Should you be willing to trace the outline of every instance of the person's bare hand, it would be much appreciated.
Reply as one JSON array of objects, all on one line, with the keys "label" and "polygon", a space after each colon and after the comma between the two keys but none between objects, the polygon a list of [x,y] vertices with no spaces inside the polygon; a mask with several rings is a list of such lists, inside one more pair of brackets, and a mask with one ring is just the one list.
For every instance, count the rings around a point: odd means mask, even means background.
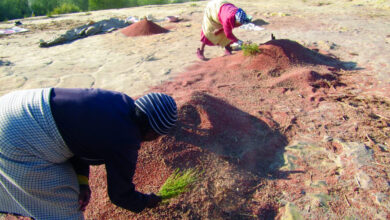
[{"label": "person's bare hand", "polygon": [[90,200],[91,195],[91,191],[88,185],[80,185],[79,203],[80,207],[78,208],[82,211],[85,211],[88,204]]}]

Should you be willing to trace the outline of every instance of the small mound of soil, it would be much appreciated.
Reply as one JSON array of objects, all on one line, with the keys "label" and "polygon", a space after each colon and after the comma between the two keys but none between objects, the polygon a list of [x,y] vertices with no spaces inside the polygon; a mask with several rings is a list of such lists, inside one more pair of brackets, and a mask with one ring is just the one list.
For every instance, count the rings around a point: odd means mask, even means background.
[{"label": "small mound of soil", "polygon": [[140,36],[153,35],[155,34],[166,33],[170,31],[156,24],[152,21],[147,20],[149,19],[144,19],[127,27],[122,29],[121,32],[125,35],[129,37],[132,36]]},{"label": "small mound of soil", "polygon": [[317,72],[310,69],[301,68],[297,68],[290,71],[284,73],[280,76],[273,79],[268,80],[268,85],[273,88],[280,87],[290,89],[299,89],[304,90],[305,88],[310,90],[315,89],[325,88],[326,89],[333,88],[337,86],[342,86],[343,84],[339,82],[339,77],[335,74],[330,72],[322,73]]},{"label": "small mound of soil", "polygon": [[343,69],[343,63],[339,60],[330,56],[326,56],[305,47],[294,41],[283,39],[269,41],[259,46],[261,52],[255,56],[238,56],[234,58],[240,65],[230,66],[238,70],[243,68],[251,70],[260,71],[272,77],[278,76],[286,70],[294,66],[301,65],[319,65],[337,68],[338,69]]},{"label": "small mound of soil", "polygon": [[[324,65],[342,68],[342,63],[338,59],[328,56],[326,56],[310,49],[309,49],[294,41],[289,40],[285,39],[281,39],[277,40],[273,40],[269,41],[263,45],[260,46],[260,48],[269,53],[275,51],[273,55],[274,58],[281,57],[287,57],[291,63],[298,64],[320,65]],[[273,49],[274,48],[279,48],[279,50]]]}]

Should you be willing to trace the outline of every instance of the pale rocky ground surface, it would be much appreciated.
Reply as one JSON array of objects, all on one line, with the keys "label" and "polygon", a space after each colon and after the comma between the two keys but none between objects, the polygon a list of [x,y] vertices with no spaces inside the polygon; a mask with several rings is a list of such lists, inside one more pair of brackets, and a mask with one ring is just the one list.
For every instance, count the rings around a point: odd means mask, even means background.
[{"label": "pale rocky ground surface", "polygon": [[[29,32],[0,37],[0,95],[15,90],[42,87],[78,87],[111,89],[124,92],[134,97],[144,94],[151,87],[171,79],[184,71],[187,66],[200,63],[195,56],[196,48],[200,46],[199,38],[204,7],[207,1],[170,5],[150,6],[64,15],[53,18],[41,17],[29,18],[21,20]],[[280,170],[293,170],[300,166],[311,172],[291,180],[282,180],[275,183],[275,187],[290,189],[277,194],[278,219],[295,219],[301,217],[315,219],[338,219],[341,215],[345,219],[388,219],[390,211],[389,184],[389,129],[383,129],[382,141],[377,142],[368,136],[365,142],[361,140],[352,140],[344,141],[324,135],[322,141],[315,138],[316,122],[307,121],[307,125],[313,131],[311,136],[299,134],[289,140],[282,156],[285,162]],[[338,1],[334,0],[324,1],[283,0],[279,1],[248,0],[231,2],[245,9],[265,30],[255,32],[236,28],[235,33],[242,40],[263,43],[271,39],[271,32],[276,38],[289,39],[308,47],[314,47],[334,55],[347,63],[348,69],[358,72],[357,88],[361,89],[353,91],[361,97],[376,97],[385,103],[389,102],[390,68],[390,3],[386,1]],[[45,48],[38,48],[39,39],[49,40],[68,30],[92,21],[98,21],[114,17],[125,18],[132,16],[141,17],[151,15],[157,20],[161,20],[170,15],[180,15],[184,20],[178,23],[159,22],[155,23],[172,30],[166,34],[132,38],[125,37],[118,31],[77,40],[68,44]],[[223,50],[215,47],[206,47],[206,57],[211,58],[221,57]],[[378,115],[389,124],[389,105],[384,104],[381,108],[388,114]],[[328,104],[313,110],[310,114],[327,111],[332,105]],[[0,28],[13,27],[13,21],[0,23]],[[318,171],[325,173],[338,173],[339,179],[325,175],[321,176]],[[336,154],[322,147],[330,142]],[[378,152],[366,147],[374,145],[383,151]],[[272,192],[272,185],[268,184],[262,190]],[[288,188],[293,187],[298,190],[301,185],[305,186],[301,193]],[[374,83],[367,83],[366,77],[374,77]],[[271,196],[275,194],[265,195],[259,190],[259,196]],[[332,210],[336,206],[343,207],[338,210]],[[89,213],[100,213],[89,209]],[[250,220],[256,217],[246,216]],[[328,119],[333,116],[323,116]],[[142,215],[146,220],[148,215]]]}]

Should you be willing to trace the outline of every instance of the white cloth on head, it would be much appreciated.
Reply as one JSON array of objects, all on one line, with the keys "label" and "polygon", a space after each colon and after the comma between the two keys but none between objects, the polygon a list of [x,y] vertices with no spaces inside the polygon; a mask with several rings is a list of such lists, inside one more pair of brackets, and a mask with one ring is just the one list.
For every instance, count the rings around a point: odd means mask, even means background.
[{"label": "white cloth on head", "polygon": [[64,142],[57,128],[50,109],[49,97],[51,89],[47,88],[12,92],[0,98],[0,211],[31,217],[35,219],[83,219],[83,215],[79,208],[78,199],[79,189],[76,174],[72,166],[67,160],[73,155]]}]

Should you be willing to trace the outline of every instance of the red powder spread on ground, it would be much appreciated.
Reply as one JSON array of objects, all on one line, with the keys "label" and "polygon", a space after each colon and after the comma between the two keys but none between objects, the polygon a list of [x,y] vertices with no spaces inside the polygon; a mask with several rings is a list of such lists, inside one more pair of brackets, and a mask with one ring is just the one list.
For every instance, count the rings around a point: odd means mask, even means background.
[{"label": "red powder spread on ground", "polygon": [[147,20],[149,19],[144,19],[131,25],[127,27],[122,29],[121,32],[125,35],[129,37],[132,36],[141,36],[152,35],[156,34],[165,33],[170,31],[156,24],[152,21]]},{"label": "red powder spread on ground", "polygon": [[[383,126],[372,120],[367,120],[361,112],[367,108],[366,116],[374,109],[381,115],[385,115],[386,109],[376,102],[360,102],[349,92],[351,85],[356,86],[357,74],[344,68],[344,63],[333,57],[317,53],[293,41],[287,40],[273,40],[259,46],[261,53],[251,56],[243,56],[242,52],[197,63],[173,79],[150,90],[169,94],[175,98],[179,111],[179,120],[169,134],[152,141],[143,143],[139,152],[136,172],[133,181],[137,190],[145,193],[156,192],[175,169],[197,168],[202,171],[200,181],[190,191],[170,200],[169,204],[162,204],[158,207],[136,214],[113,205],[108,198],[106,188],[106,176],[104,167],[92,168],[90,178],[92,193],[91,201],[85,213],[85,219],[275,219],[279,215],[280,205],[274,198],[282,198],[283,194],[288,193],[289,198],[301,198],[313,188],[306,181],[314,178],[318,180],[341,181],[331,172],[317,168],[318,158],[310,158],[306,161],[298,157],[291,159],[297,167],[291,170],[280,169],[285,163],[285,146],[298,136],[309,137],[318,142],[318,146],[340,152],[344,150],[342,145],[321,143],[324,136],[329,136],[364,142],[367,133],[376,134],[376,127]],[[344,213],[352,208],[347,202],[326,203],[334,213]],[[309,215],[319,218],[322,214],[322,207],[314,207]],[[136,30],[149,22],[145,20],[128,28],[128,30]],[[347,173],[341,177],[354,184],[354,174]],[[366,206],[376,206],[372,201],[360,203]],[[333,191],[337,197],[343,196],[342,191]],[[359,191],[361,197],[368,197],[364,191]],[[363,215],[358,207],[355,212]],[[353,194],[348,194],[350,198],[356,199]],[[364,109],[355,107],[364,104]],[[343,214],[335,214],[340,219]],[[351,172],[355,169],[345,168]]]}]

